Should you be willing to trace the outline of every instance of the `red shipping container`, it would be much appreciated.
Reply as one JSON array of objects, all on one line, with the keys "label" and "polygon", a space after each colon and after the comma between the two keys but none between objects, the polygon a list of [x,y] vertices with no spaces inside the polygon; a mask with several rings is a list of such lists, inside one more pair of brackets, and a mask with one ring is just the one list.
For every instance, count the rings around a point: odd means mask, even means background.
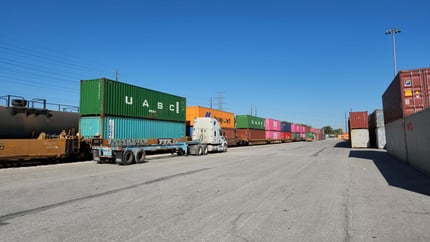
[{"label": "red shipping container", "polygon": [[366,111],[362,111],[364,112],[350,112],[349,114],[350,118],[349,119],[350,129],[367,129],[368,127],[368,112]]},{"label": "red shipping container", "polygon": [[287,140],[292,140],[292,137],[291,132],[281,132],[281,139],[284,140],[289,141]]},{"label": "red shipping container", "polygon": [[419,68],[421,69],[407,70],[403,70],[399,72],[384,93],[382,97],[384,121],[386,124],[420,111],[429,108],[430,104],[430,68]]},{"label": "red shipping container", "polygon": [[235,129],[223,128],[222,127],[222,132],[224,137],[227,139],[234,139],[235,137]]},{"label": "red shipping container", "polygon": [[257,140],[265,140],[265,130],[249,129],[236,129],[236,137],[242,140],[248,141]]}]

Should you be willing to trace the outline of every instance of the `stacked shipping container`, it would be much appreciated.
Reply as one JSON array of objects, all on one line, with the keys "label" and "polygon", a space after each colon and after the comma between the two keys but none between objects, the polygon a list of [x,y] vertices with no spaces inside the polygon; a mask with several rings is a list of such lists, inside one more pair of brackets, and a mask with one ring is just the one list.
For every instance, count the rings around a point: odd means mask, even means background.
[{"label": "stacked shipping container", "polygon": [[285,142],[290,142],[294,139],[292,139],[291,128],[291,124],[290,122],[282,121],[281,124],[281,137],[284,143]]},{"label": "stacked shipping container", "polygon": [[369,115],[369,120],[368,118],[369,126],[369,132],[370,146],[376,148],[382,149],[385,148],[386,141],[385,130],[383,111],[384,110],[378,109],[376,109],[373,113]]},{"label": "stacked shipping container", "polygon": [[117,140],[126,139],[151,139],[168,138],[183,139],[185,136],[185,115],[186,99],[182,97],[156,91],[131,85],[111,80],[104,78],[99,79],[81,81],[80,112],[81,117],[80,122],[80,131],[81,135],[88,138],[98,136],[105,139]]},{"label": "stacked shipping container", "polygon": [[349,135],[351,143],[351,147],[354,148],[365,148],[369,147],[369,140],[368,119],[368,113],[369,112],[366,111],[362,112],[350,112],[349,115],[350,116],[349,121],[349,127],[350,133]]},{"label": "stacked shipping container", "polygon": [[266,118],[265,121],[265,134],[266,140],[268,140],[270,142],[281,142],[282,138],[281,137],[281,121],[269,118]]},{"label": "stacked shipping container", "polygon": [[249,144],[266,144],[265,123],[265,119],[259,117],[248,115],[237,115],[235,120],[236,122],[236,135],[239,140],[244,143]]}]

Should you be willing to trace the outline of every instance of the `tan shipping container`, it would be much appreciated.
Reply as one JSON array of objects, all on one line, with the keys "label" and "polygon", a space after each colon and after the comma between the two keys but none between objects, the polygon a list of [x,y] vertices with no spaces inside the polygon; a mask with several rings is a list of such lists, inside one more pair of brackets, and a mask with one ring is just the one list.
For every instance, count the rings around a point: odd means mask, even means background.
[{"label": "tan shipping container", "polygon": [[187,125],[189,126],[193,126],[194,124],[194,119],[198,117],[211,117],[217,119],[222,129],[223,128],[231,128],[231,129],[235,128],[235,117],[234,113],[204,107],[198,106],[191,106],[186,108],[186,117]]}]

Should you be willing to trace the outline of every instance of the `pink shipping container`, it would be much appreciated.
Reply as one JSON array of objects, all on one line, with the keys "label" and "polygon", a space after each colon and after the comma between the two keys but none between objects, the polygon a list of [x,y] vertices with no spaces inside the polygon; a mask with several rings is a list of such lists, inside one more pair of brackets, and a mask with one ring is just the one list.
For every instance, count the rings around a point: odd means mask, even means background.
[{"label": "pink shipping container", "polygon": [[306,133],[300,133],[300,136],[303,140],[306,139]]},{"label": "pink shipping container", "polygon": [[281,131],[281,121],[273,119],[267,118],[265,120],[265,130],[274,131]]},{"label": "pink shipping container", "polygon": [[279,131],[272,131],[266,130],[265,133],[266,139],[271,140],[281,140],[281,132]]},{"label": "pink shipping container", "polygon": [[292,133],[296,133],[299,132],[298,127],[298,125],[296,124],[291,123],[291,131]]},{"label": "pink shipping container", "polygon": [[314,128],[310,128],[310,132],[315,133],[316,133],[316,129]]}]

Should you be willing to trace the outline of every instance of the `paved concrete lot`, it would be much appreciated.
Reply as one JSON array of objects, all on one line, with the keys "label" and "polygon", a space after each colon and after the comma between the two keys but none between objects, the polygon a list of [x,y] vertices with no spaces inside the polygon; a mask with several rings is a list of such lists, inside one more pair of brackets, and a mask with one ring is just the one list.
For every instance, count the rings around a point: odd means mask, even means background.
[{"label": "paved concrete lot", "polygon": [[364,149],[352,150],[334,140],[307,143],[303,142],[234,148],[230,148],[228,152],[197,157],[148,156],[148,163],[125,166],[87,162],[5,169],[0,170],[0,241],[430,241],[430,179],[405,164],[390,157],[382,150]]}]

